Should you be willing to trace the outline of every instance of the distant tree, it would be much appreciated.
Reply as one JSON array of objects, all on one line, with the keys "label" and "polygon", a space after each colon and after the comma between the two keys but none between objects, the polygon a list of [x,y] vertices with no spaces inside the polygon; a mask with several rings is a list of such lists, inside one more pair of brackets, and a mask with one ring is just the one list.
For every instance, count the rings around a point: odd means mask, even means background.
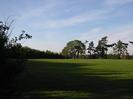
[{"label": "distant tree", "polygon": [[107,58],[107,54],[108,48],[112,47],[116,44],[115,43],[111,44],[106,44],[108,43],[107,36],[106,36],[102,38],[100,38],[102,39],[98,41],[98,44],[95,51],[99,57],[103,58]]},{"label": "distant tree", "polygon": [[62,51],[62,55],[67,56],[74,58],[80,58],[78,57],[84,54],[85,54],[85,44],[83,43],[79,40],[73,40],[75,41],[71,41],[67,43],[67,44]]},{"label": "distant tree", "polygon": [[88,48],[87,49],[88,52],[91,58],[92,58],[92,56],[95,52],[94,42],[92,40],[89,44]]},{"label": "distant tree", "polygon": [[123,43],[120,39],[115,45],[113,48],[114,54],[116,54],[117,55],[119,59],[124,58],[126,58],[128,54],[128,53],[127,49],[128,45],[127,43]]},{"label": "distant tree", "polygon": [[99,57],[104,58],[107,53],[107,49],[108,51],[106,44],[107,46],[108,39],[107,41],[107,36],[106,36],[102,38],[100,38],[102,39],[98,41],[98,44],[96,48],[96,51]]},{"label": "distant tree", "polygon": [[[22,47],[21,49],[23,53],[21,53],[22,55],[20,56],[22,56],[26,59],[38,59],[42,58],[45,59],[43,58],[52,59],[56,59],[61,58],[59,59],[64,58],[63,55],[59,54],[61,53],[56,53],[48,50],[44,51],[42,51],[40,50],[27,47]],[[14,58],[18,56],[13,56]]]}]

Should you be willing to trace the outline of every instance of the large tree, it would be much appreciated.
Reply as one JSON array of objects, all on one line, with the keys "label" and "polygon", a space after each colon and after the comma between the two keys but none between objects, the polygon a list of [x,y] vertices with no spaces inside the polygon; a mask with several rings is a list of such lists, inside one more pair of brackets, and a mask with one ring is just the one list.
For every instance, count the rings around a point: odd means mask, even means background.
[{"label": "large tree", "polygon": [[116,54],[120,60],[120,58],[126,58],[128,54],[128,53],[127,49],[128,45],[127,43],[123,43],[120,39],[115,45],[113,48],[114,54]]},{"label": "large tree", "polygon": [[74,41],[69,41],[62,51],[62,53],[64,56],[68,56],[74,58],[79,58],[79,56],[85,54],[85,44],[83,43],[79,40],[72,40]]}]

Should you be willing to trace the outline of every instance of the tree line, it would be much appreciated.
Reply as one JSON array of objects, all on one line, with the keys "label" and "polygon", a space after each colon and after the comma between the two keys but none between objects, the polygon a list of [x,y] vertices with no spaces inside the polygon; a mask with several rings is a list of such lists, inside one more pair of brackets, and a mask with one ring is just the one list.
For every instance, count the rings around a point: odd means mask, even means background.
[{"label": "tree line", "polygon": [[[123,59],[127,59],[132,58],[131,54],[130,56],[128,52],[128,46],[130,42],[130,44],[133,44],[132,40],[131,42],[130,40],[129,43],[126,43],[122,42],[124,41],[118,40],[116,43],[108,44],[108,37],[106,36],[104,37],[102,37],[98,42],[98,43],[96,47],[93,41],[88,42],[87,39],[84,43],[79,40],[77,40],[69,41],[65,47],[63,48],[62,53],[63,56],[73,58],[89,58],[93,59],[98,58],[102,58],[106,59],[108,58]],[[114,51],[110,54],[108,54],[108,50],[109,48],[113,50]]]},{"label": "tree line", "polygon": [[[21,50],[21,57],[23,57],[25,59],[38,59],[42,58],[47,59],[57,59],[64,58],[64,56],[62,54],[50,51],[50,50],[43,51],[36,49],[35,49],[25,46],[26,47],[22,47]],[[13,54],[9,56],[12,58],[16,58],[17,56],[17,54]]]},{"label": "tree line", "polygon": [[[65,47],[63,49],[61,53],[57,53],[50,51],[42,51],[35,49],[30,48],[28,47],[24,47],[21,45],[21,41],[23,40],[32,38],[32,36],[28,34],[24,31],[21,32],[21,34],[12,38],[11,39],[11,34],[13,34],[9,31],[10,29],[11,24],[7,24],[7,22],[5,22],[5,23],[1,21],[0,24],[0,64],[6,63],[6,60],[12,58],[19,60],[41,58],[48,58],[52,59],[59,58],[93,58],[91,59],[100,58],[116,58],[120,59],[123,58],[128,59],[126,58],[131,58],[131,54],[130,56],[127,49],[129,44],[133,44],[133,41],[129,41],[129,43],[124,43],[124,42],[120,40],[117,42],[110,44],[108,44],[108,38],[107,36],[103,37],[99,40],[97,45],[95,45],[93,41],[87,41],[83,42],[79,40],[77,40],[69,41]],[[108,54],[108,50],[109,48],[113,50],[114,51],[110,54]]]}]

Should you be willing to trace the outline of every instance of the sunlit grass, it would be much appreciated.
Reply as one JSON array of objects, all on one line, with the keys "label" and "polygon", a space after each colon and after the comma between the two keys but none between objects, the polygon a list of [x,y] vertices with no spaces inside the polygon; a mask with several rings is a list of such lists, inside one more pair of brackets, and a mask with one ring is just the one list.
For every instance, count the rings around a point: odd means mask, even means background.
[{"label": "sunlit grass", "polygon": [[[83,65],[78,67],[79,69],[80,70],[72,71],[73,72],[81,73],[85,73],[87,74],[88,72],[88,75],[91,73],[95,74],[93,75],[108,77],[106,78],[111,77],[113,79],[128,79],[133,78],[133,61],[131,60],[106,60],[100,59],[96,60],[94,59],[90,60],[86,59],[87,60],[81,59],[74,59],[76,60],[71,59],[67,60],[69,59],[55,59],[57,60],[53,59],[55,60],[50,59],[52,60],[47,59],[43,60],[44,59],[39,59],[35,60],[32,61],[41,61],[43,62],[44,61],[58,63],[58,62],[61,63],[70,63],[81,64]],[[63,67],[62,65],[61,69]],[[71,69],[70,67],[69,69]]]},{"label": "sunlit grass", "polygon": [[86,92],[74,91],[61,91],[63,90],[59,91],[61,90],[57,90],[55,91],[34,91],[27,93],[23,94],[23,98],[32,98],[30,97],[31,95],[33,99],[33,95],[35,97],[40,97],[44,98],[42,97],[47,98],[45,97],[55,98],[62,97],[64,99],[69,99],[67,98],[71,99],[75,98],[73,99],[85,98],[89,97],[91,94]]},{"label": "sunlit grass", "polygon": [[[98,60],[91,59],[93,60],[83,59],[32,59],[34,60],[29,60],[26,67],[25,66],[25,70],[19,78],[18,76],[18,80],[17,87],[18,85],[18,90],[23,93],[22,95],[23,99],[37,99],[40,97],[43,99],[47,99],[51,98],[58,99],[128,99],[127,97],[133,98],[132,94],[133,92],[133,62],[132,60],[108,60],[96,59]],[[35,98],[32,97],[37,97]]]}]

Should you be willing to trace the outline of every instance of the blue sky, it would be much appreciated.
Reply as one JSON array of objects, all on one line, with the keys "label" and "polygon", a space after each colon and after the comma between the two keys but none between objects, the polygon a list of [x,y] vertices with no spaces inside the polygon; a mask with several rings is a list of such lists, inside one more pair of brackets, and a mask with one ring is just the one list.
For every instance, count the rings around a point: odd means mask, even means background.
[{"label": "blue sky", "polygon": [[[27,41],[22,45],[29,46],[32,48],[43,50],[51,50],[55,52],[61,52],[61,51],[67,42],[71,40],[78,39],[84,42],[85,40],[92,41],[92,40],[96,42],[102,37],[104,36],[108,36],[109,43],[115,42],[119,40],[120,39],[126,42],[133,40],[133,0],[0,0],[0,12],[1,10],[0,17],[1,15],[0,20],[4,20],[8,17],[10,16],[10,19],[15,19],[15,21],[13,25],[14,29],[13,33],[15,34],[13,35],[20,33],[21,30],[25,30],[34,37],[30,40]],[[130,53],[133,53],[132,50],[133,47],[130,45],[129,47]]]}]

